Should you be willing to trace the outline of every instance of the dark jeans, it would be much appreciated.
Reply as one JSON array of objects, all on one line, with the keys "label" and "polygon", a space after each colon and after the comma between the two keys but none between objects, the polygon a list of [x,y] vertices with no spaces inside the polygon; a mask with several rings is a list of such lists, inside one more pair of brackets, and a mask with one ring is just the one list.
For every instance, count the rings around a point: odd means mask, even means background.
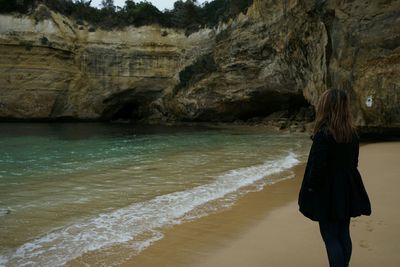
[{"label": "dark jeans", "polygon": [[322,238],[325,244],[328,256],[329,262],[330,267],[348,267],[352,251],[352,244],[349,229],[350,221],[350,217],[342,221],[332,222],[327,222],[319,221],[319,226]]}]

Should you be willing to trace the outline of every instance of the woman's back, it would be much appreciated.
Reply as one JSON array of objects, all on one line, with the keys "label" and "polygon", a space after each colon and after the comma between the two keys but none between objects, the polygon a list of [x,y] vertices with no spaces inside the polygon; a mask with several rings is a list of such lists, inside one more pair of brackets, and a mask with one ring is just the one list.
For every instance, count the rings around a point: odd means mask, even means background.
[{"label": "woman's back", "polygon": [[330,153],[330,157],[328,160],[330,166],[331,166],[332,170],[344,168],[357,168],[358,164],[359,148],[359,140],[358,135],[354,132],[352,140],[350,143],[337,143],[330,135],[329,137],[331,142]]},{"label": "woman's back", "polygon": [[356,133],[353,134],[352,142],[346,143],[337,143],[327,128],[322,128],[314,136],[307,163],[298,201],[299,205],[299,210],[307,217],[316,221],[330,221],[339,220],[348,217],[355,217],[362,214],[369,215],[371,211],[369,199],[364,187],[360,174],[357,168],[358,164],[359,148],[359,139]]}]

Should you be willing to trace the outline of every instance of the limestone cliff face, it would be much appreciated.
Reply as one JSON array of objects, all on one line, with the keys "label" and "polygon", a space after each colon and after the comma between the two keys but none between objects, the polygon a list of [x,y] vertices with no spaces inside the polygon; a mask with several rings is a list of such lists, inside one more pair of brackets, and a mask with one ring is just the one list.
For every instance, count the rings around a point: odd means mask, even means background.
[{"label": "limestone cliff face", "polygon": [[203,114],[206,106],[210,118],[215,118],[217,113],[238,118],[246,118],[255,115],[264,115],[274,110],[302,105],[302,97],[315,106],[320,94],[328,88],[336,88],[345,90],[349,93],[352,104],[352,111],[357,125],[365,127],[400,128],[400,1],[302,1],[288,0],[284,1],[262,0],[255,0],[245,16],[240,16],[216,33],[216,44],[212,53],[208,56],[214,60],[213,71],[204,73],[204,77],[199,80],[195,74],[192,83],[187,82],[174,98],[184,115],[193,118],[194,114]]},{"label": "limestone cliff face", "polygon": [[[302,5],[295,3],[283,8],[282,4],[258,2],[256,1],[246,16],[242,15],[225,25],[221,25],[216,31],[215,45],[212,51],[206,58],[196,62],[191,66],[192,70],[187,68],[181,72],[185,78],[180,81],[175,94],[171,98],[176,112],[186,119],[219,120],[248,119],[255,116],[265,116],[277,110],[294,109],[309,105],[302,94],[314,94],[325,89],[326,69],[325,49],[328,39],[324,25],[316,15],[309,15]],[[273,15],[264,17],[264,13]],[[211,62],[207,67],[204,62]],[[193,75],[186,75],[187,71]]]},{"label": "limestone cliff face", "polygon": [[0,69],[0,117],[4,119],[44,119],[48,118],[111,119],[117,116],[124,118],[159,118],[163,116],[158,110],[162,104],[161,100],[167,89],[173,87],[177,80],[176,75],[179,70],[213,45],[209,41],[210,30],[200,31],[188,37],[182,32],[151,26],[138,28],[130,27],[120,31],[111,31],[91,30],[89,25],[77,25],[67,18],[51,12],[49,17],[39,22],[35,21],[34,16],[26,16],[0,15]]},{"label": "limestone cliff face", "polygon": [[328,79],[326,83],[330,86],[348,91],[352,97],[355,118],[357,125],[372,127],[400,127],[400,1],[380,1],[327,1],[322,16],[329,35],[329,44],[326,49],[329,59],[326,63],[328,67]]},{"label": "limestone cliff face", "polygon": [[357,125],[367,127],[400,128],[400,1],[367,1],[255,0],[246,14],[242,14],[233,20],[214,29],[204,29],[189,36],[180,31],[150,26],[113,31],[89,31],[88,25],[79,26],[69,19],[52,12],[51,17],[35,24],[33,17],[0,16],[0,87],[0,118],[32,118],[131,119],[157,122],[182,120],[189,121],[230,121],[255,117],[263,117],[280,110],[297,110],[310,104],[315,105],[320,94],[328,88],[339,88],[349,92]]}]

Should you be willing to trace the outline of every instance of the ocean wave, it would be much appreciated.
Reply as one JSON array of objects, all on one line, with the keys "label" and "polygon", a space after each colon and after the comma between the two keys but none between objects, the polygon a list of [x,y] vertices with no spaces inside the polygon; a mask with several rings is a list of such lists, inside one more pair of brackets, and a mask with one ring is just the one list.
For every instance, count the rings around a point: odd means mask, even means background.
[{"label": "ocean wave", "polygon": [[[299,163],[296,154],[290,151],[288,155],[277,160],[269,160],[259,165],[231,170],[217,177],[213,182],[186,190],[159,196],[145,202],[135,203],[123,208],[107,213],[100,214],[95,217],[78,221],[70,225],[54,230],[43,236],[26,243],[9,253],[0,256],[0,265],[11,266],[57,266],[64,265],[69,261],[82,255],[87,252],[103,249],[119,244],[131,242],[137,253],[162,237],[161,227],[181,223],[184,217],[193,210],[214,200],[220,199],[227,195],[261,180],[266,177],[291,168]],[[151,238],[140,239],[147,233],[157,233]]]}]

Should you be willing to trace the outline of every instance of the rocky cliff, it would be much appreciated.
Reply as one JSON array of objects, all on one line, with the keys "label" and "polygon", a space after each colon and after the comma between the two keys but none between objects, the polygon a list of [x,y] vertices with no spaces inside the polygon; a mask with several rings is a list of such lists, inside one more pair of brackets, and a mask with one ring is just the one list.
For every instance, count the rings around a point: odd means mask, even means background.
[{"label": "rocky cliff", "polygon": [[130,27],[117,31],[104,31],[91,28],[88,24],[79,25],[74,21],[53,12],[47,12],[48,16],[37,20],[37,13],[42,14],[45,7],[41,6],[30,16],[0,15],[0,21],[0,117],[4,119],[54,119],[69,118],[98,120],[129,119],[137,121],[158,123],[172,121],[230,121],[277,117],[310,119],[309,106],[315,105],[320,93],[329,88],[339,88],[347,91],[351,98],[353,115],[358,126],[368,129],[400,129],[400,1],[366,1],[256,0],[246,13],[213,29],[203,29],[188,36],[181,31],[151,26],[136,28]]},{"label": "rocky cliff", "polygon": [[[202,54],[212,49],[213,45],[210,41],[211,30],[205,29],[187,37],[183,32],[151,26],[137,28],[129,27],[119,31],[105,31],[93,29],[89,24],[78,25],[77,22],[53,12],[40,5],[32,16],[0,15],[0,69],[0,117],[4,119],[51,119],[70,118],[94,120],[101,119],[107,120],[119,117],[125,119],[138,119],[158,116],[157,109],[162,109],[162,100],[168,89],[173,87],[176,83],[178,71]],[[46,17],[36,20],[37,13],[46,13]]]}]

